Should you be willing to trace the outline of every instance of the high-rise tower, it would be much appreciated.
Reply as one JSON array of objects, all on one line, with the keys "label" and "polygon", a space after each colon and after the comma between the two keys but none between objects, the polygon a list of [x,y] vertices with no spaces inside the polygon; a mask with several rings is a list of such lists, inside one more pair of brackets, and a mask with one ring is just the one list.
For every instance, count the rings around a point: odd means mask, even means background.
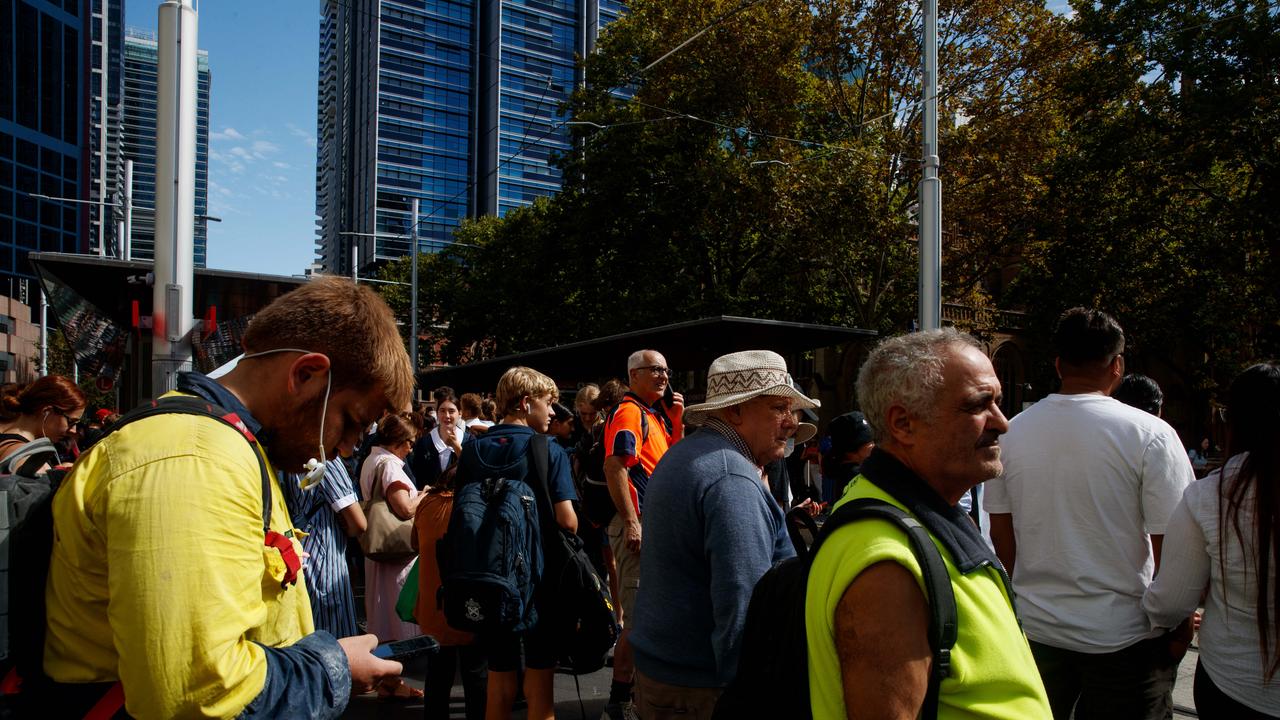
[{"label": "high-rise tower", "polygon": [[462,217],[502,214],[559,191],[562,181],[553,157],[570,149],[570,134],[558,109],[582,78],[574,59],[593,50],[600,27],[621,15],[622,2],[614,0],[329,0],[322,4],[318,105],[317,210],[317,264],[328,273],[351,273],[356,248],[361,268],[408,254],[414,221],[409,216],[412,197],[421,199],[417,227],[421,251],[433,251],[449,243]]}]

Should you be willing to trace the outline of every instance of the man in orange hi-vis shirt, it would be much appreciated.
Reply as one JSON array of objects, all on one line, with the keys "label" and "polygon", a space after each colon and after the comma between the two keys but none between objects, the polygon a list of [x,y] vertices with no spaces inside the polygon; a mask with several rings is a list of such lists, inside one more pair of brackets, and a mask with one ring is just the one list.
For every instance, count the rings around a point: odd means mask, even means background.
[{"label": "man in orange hi-vis shirt", "polygon": [[[639,569],[641,542],[641,519],[645,487],[658,462],[669,447],[683,436],[683,397],[677,392],[664,397],[668,390],[670,371],[663,356],[655,350],[640,350],[630,356],[627,362],[630,391],[607,418],[604,434],[605,476],[617,513],[606,529],[619,574],[619,605],[623,620],[632,613],[639,583]],[[634,663],[628,639],[629,631],[625,626],[615,649],[613,681],[605,716],[611,720],[635,717],[631,697],[634,674]]]}]

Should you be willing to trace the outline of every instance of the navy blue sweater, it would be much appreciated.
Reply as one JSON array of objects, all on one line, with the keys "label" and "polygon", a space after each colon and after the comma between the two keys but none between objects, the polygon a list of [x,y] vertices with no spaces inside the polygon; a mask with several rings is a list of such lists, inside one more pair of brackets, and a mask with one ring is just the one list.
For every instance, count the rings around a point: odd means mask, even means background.
[{"label": "navy blue sweater", "polygon": [[658,682],[687,687],[723,687],[735,676],[747,608],[754,585],[775,562],[795,555],[784,526],[784,513],[761,482],[759,470],[724,437],[704,428],[674,445],[662,458],[648,484],[643,520],[640,587],[633,618],[628,619],[638,670]]}]

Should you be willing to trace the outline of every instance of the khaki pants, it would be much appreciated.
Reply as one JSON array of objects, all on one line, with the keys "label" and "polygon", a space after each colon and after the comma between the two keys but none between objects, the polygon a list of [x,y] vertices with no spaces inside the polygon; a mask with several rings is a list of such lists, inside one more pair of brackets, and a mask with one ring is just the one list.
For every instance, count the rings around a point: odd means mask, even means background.
[{"label": "khaki pants", "polygon": [[630,623],[640,580],[640,556],[628,548],[626,541],[626,524],[619,512],[607,527],[606,532],[615,560],[619,581],[619,597],[616,599],[623,612],[624,622]]},{"label": "khaki pants", "polygon": [[711,718],[718,698],[723,692],[723,688],[703,688],[676,686],[658,682],[637,671],[635,685],[635,708],[639,717],[643,720],[707,720]]}]

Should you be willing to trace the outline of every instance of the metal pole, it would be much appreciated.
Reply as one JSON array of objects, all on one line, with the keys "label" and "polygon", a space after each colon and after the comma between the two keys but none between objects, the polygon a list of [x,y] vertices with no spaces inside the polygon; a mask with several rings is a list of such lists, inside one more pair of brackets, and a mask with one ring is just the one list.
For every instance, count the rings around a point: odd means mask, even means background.
[{"label": "metal pole", "polygon": [[358,284],[359,280],[358,275],[358,239],[353,237],[351,247],[351,276],[354,284]]},{"label": "metal pole", "polygon": [[410,330],[410,357],[415,374],[418,367],[418,269],[419,253],[418,232],[419,198],[413,198],[411,206],[412,212],[410,233],[411,245],[411,307]]},{"label": "metal pole", "polygon": [[131,260],[131,244],[133,201],[133,160],[125,159],[124,180],[125,190],[124,199],[124,223],[121,253],[122,258],[126,261]]},{"label": "metal pole", "polygon": [[920,266],[918,291],[919,303],[919,329],[926,330],[939,328],[941,321],[940,267],[941,261],[941,181],[938,174],[940,164],[937,141],[937,0],[923,0],[923,49],[922,86],[923,99],[922,128],[922,176],[919,186],[919,220]]},{"label": "metal pole", "polygon": [[40,309],[40,343],[41,347],[40,358],[40,377],[48,375],[48,339],[49,341],[47,318],[47,297],[42,287],[40,293],[41,308]]},{"label": "metal pole", "polygon": [[178,373],[191,368],[191,350],[194,222],[195,215],[196,113],[197,81],[197,14],[189,0],[167,0],[160,4],[157,18],[159,63],[157,81],[156,183],[153,304],[152,393],[157,395],[175,387]]}]

